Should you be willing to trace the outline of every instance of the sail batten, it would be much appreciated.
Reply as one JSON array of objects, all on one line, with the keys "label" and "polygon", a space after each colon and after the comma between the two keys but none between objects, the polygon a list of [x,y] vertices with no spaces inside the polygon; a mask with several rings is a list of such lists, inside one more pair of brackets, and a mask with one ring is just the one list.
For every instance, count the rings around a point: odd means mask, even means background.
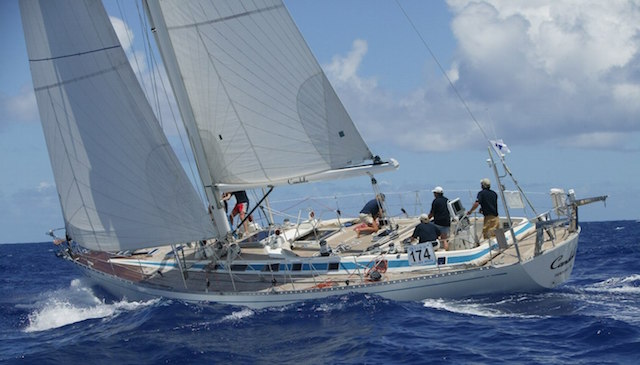
[{"label": "sail batten", "polygon": [[67,232],[77,242],[87,248],[105,251],[143,248],[157,245],[206,239],[216,235],[205,208],[167,140],[144,95],[100,1],[55,1],[21,0],[20,4],[35,93]]}]

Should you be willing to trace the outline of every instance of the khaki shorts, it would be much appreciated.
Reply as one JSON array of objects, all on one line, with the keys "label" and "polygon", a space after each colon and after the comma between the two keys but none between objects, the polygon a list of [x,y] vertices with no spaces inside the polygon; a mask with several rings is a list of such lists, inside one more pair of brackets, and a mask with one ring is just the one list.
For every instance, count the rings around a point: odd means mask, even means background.
[{"label": "khaki shorts", "polygon": [[360,213],[359,216],[360,221],[367,224],[368,225],[372,225],[373,223],[373,218],[370,214]]},{"label": "khaki shorts", "polygon": [[495,235],[495,230],[499,228],[499,224],[500,222],[499,217],[495,216],[484,216],[484,221],[482,233],[483,233],[483,238],[487,238],[494,237]]}]

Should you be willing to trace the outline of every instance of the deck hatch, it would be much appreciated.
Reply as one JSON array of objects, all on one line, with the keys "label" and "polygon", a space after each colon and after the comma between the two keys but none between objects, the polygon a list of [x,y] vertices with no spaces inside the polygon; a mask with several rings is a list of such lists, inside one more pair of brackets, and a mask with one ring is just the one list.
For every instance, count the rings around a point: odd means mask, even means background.
[{"label": "deck hatch", "polygon": [[313,230],[305,235],[297,238],[296,241],[319,241],[326,238],[327,237],[338,231],[337,229],[331,229],[327,230],[324,229],[320,230]]}]

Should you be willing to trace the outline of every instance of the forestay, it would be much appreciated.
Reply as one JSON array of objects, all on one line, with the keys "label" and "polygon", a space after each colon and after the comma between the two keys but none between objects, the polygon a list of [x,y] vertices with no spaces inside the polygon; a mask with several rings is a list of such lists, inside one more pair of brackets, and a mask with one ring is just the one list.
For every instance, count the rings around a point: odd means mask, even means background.
[{"label": "forestay", "polygon": [[149,1],[148,5],[160,49],[186,125],[195,124],[189,134],[193,144],[202,147],[205,162],[214,184],[246,187],[282,184],[303,177],[359,164],[373,157],[281,1],[214,1]]},{"label": "forestay", "polygon": [[215,234],[203,204],[188,179],[162,131],[139,85],[100,1],[69,1],[20,1],[21,10],[35,93],[67,230],[74,240],[87,248],[105,251],[146,247],[154,245],[205,239]]}]

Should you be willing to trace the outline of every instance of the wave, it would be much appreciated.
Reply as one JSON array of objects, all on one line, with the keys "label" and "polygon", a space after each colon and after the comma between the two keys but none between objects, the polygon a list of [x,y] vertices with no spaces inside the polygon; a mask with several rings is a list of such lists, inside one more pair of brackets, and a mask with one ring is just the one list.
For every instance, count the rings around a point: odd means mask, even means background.
[{"label": "wave", "polygon": [[590,292],[612,293],[619,294],[640,294],[640,273],[623,277],[615,277],[596,283],[584,288],[585,291]]},{"label": "wave", "polygon": [[217,323],[228,322],[236,322],[244,320],[251,317],[270,317],[274,314],[293,315],[291,314],[318,315],[336,313],[343,313],[358,307],[359,311],[363,308],[372,311],[379,311],[384,310],[384,308],[397,306],[392,301],[375,295],[356,293],[351,293],[340,295],[294,303],[280,306],[257,309],[244,308],[232,311],[231,314],[224,315]]},{"label": "wave", "polygon": [[34,308],[27,318],[28,323],[23,332],[35,332],[44,331],[65,326],[90,319],[105,318],[111,318],[124,311],[129,311],[155,304],[160,299],[155,299],[145,302],[129,302],[125,299],[114,303],[107,303],[95,295],[90,287],[81,279],[74,279],[68,288],[61,289],[48,293],[43,294],[41,299],[30,307]]},{"label": "wave", "polygon": [[219,322],[227,322],[231,321],[233,322],[237,321],[254,316],[257,313],[253,310],[248,308],[245,308],[238,311],[235,311],[228,315],[224,316],[223,317]]},{"label": "wave", "polygon": [[581,308],[578,314],[601,319],[605,318],[626,323],[630,325],[636,326],[640,321],[637,315],[639,308],[638,302],[640,291],[640,274],[632,274],[627,276],[613,277],[601,281],[572,288],[572,291],[565,294],[568,298],[573,300]]},{"label": "wave", "polygon": [[422,301],[424,307],[451,312],[452,313],[491,318],[518,318],[522,319],[533,318],[547,318],[548,316],[538,314],[518,312],[513,311],[513,304],[520,303],[530,300],[530,298],[524,297],[509,297],[500,299],[487,301],[480,298],[474,299],[455,300],[443,299],[427,299]]}]

